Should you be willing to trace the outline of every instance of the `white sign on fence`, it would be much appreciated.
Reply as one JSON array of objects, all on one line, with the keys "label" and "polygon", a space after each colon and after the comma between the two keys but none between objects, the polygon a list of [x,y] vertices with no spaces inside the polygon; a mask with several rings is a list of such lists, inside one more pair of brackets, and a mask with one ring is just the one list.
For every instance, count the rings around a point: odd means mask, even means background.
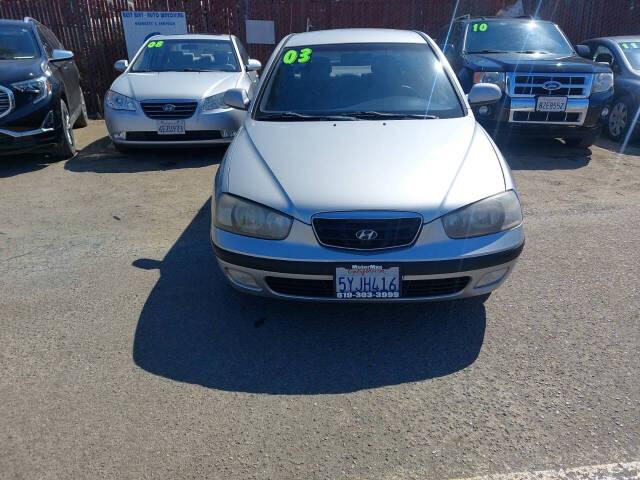
[{"label": "white sign on fence", "polygon": [[122,19],[128,56],[130,62],[139,48],[149,37],[159,34],[186,34],[187,30],[185,12],[154,12],[122,11]]},{"label": "white sign on fence", "polygon": [[266,20],[246,20],[246,42],[249,44],[275,44],[274,23],[275,22]]}]

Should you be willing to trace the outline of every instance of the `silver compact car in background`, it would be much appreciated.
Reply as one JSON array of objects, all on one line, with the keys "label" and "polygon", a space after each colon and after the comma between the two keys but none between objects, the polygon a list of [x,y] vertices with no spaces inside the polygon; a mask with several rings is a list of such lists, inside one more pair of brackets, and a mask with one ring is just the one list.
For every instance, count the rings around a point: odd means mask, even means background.
[{"label": "silver compact car in background", "polygon": [[251,96],[258,80],[257,70],[261,68],[260,62],[249,58],[243,46],[237,38],[231,35],[186,35],[160,36],[150,38],[140,49],[130,64],[125,60],[116,61],[115,69],[123,72],[112,84],[104,99],[104,116],[111,140],[120,151],[126,151],[129,147],[202,145],[230,142],[244,119],[245,113],[228,107],[222,101],[224,93],[229,88],[242,88]]},{"label": "silver compact car in background", "polygon": [[524,246],[523,217],[518,193],[510,170],[495,144],[474,118],[470,106],[494,103],[502,97],[498,86],[477,83],[466,97],[440,50],[429,37],[419,32],[369,29],[350,29],[293,34],[283,39],[272,54],[253,102],[242,88],[227,91],[224,102],[249,113],[225,155],[215,178],[212,208],[211,241],[221,269],[234,287],[246,292],[282,298],[343,301],[417,301],[460,298],[490,293],[507,278]]}]

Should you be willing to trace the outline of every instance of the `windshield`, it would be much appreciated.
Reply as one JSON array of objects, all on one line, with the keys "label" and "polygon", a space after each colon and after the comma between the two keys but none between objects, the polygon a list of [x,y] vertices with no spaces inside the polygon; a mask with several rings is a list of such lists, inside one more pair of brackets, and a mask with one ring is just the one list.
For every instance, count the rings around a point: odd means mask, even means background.
[{"label": "windshield", "polygon": [[624,54],[634,70],[640,70],[640,39],[636,42],[622,42],[619,44]]},{"label": "windshield", "polygon": [[465,45],[465,53],[497,53],[506,52],[529,53],[546,53],[564,55],[568,56],[574,54],[573,49],[564,36],[555,25],[551,23],[531,21],[484,21],[480,21],[468,24]]},{"label": "windshield", "polygon": [[236,53],[231,41],[217,40],[189,40],[165,39],[150,42],[146,44],[142,52],[135,61],[131,69],[132,72],[156,72],[179,71],[213,71],[236,72],[240,71]]},{"label": "windshield", "polygon": [[329,115],[339,116],[364,115],[373,118],[380,116],[434,116],[442,118],[462,117],[463,112],[459,99],[435,54],[426,44],[367,44],[310,45],[286,49],[278,59],[266,86],[255,118],[276,118],[278,114]]},{"label": "windshield", "polygon": [[0,28],[0,60],[33,59],[39,57],[39,50],[35,41],[32,31],[28,28],[17,26],[4,26]]}]

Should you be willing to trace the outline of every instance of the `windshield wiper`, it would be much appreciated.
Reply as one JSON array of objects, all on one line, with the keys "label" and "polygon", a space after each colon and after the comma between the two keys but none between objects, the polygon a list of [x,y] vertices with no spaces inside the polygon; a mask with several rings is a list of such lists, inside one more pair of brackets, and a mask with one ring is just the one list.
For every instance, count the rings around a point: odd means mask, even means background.
[{"label": "windshield wiper", "polygon": [[485,50],[466,52],[468,54],[483,54],[502,53],[509,53],[509,52],[501,50],[498,50],[486,49]]},{"label": "windshield wiper", "polygon": [[438,119],[439,117],[435,115],[427,114],[419,114],[396,112],[361,111],[359,112],[348,112],[348,114],[356,118],[365,119],[378,119],[376,118],[385,119]]},{"label": "windshield wiper", "polygon": [[333,115],[317,114],[308,114],[290,111],[282,112],[263,114],[258,118],[268,120],[296,119],[303,120],[356,120],[355,117],[345,114],[346,115],[338,114]]},{"label": "windshield wiper", "polygon": [[525,50],[521,51],[516,51],[512,53],[532,54],[551,54],[551,52],[542,51],[536,50]]}]

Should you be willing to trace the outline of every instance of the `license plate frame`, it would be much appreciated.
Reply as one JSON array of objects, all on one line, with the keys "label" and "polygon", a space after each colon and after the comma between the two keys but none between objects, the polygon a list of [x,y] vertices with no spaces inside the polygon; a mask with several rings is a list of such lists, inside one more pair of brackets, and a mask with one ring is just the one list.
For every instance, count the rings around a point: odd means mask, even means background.
[{"label": "license plate frame", "polygon": [[[566,111],[568,101],[568,97],[564,96],[538,96],[536,100],[536,112],[549,113],[565,113]],[[556,104],[560,106],[551,109],[550,105],[545,107],[544,103],[549,104]]]},{"label": "license plate frame", "polygon": [[[334,280],[334,298],[345,301],[352,300],[366,300],[397,299],[402,298],[401,290],[402,280],[401,270],[399,266],[390,266],[354,264],[348,265],[336,266]],[[368,288],[364,288],[361,290],[356,290],[352,288],[358,276],[362,279],[360,286],[365,287],[365,278],[369,280]],[[347,277],[353,277],[352,283],[348,282]],[[343,283],[339,282],[343,278]],[[343,288],[346,286],[350,288]]]},{"label": "license plate frame", "polygon": [[159,120],[157,127],[157,135],[185,135],[186,133],[184,120]]}]

